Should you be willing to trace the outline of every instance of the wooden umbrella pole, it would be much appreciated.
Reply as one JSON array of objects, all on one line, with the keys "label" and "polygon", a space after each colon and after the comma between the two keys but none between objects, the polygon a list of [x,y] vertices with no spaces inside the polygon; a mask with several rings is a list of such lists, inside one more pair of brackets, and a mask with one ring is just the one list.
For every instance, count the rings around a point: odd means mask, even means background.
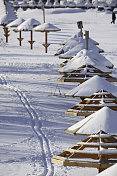
[{"label": "wooden umbrella pole", "polygon": [[31,29],[30,34],[30,41],[28,41],[30,44],[30,49],[33,49],[33,43],[36,41],[33,41],[33,31]]},{"label": "wooden umbrella pole", "polygon": [[[21,39],[21,30],[19,33],[19,38]],[[21,40],[19,41],[21,47]]]},{"label": "wooden umbrella pole", "polygon": [[47,32],[45,32],[45,53],[47,53],[47,46],[48,48],[47,43]]},{"label": "wooden umbrella pole", "polygon": [[22,44],[22,40],[25,38],[21,38],[21,31],[19,31],[19,38],[17,38],[19,41],[19,46],[23,45]]},{"label": "wooden umbrella pole", "polygon": [[31,29],[31,50],[33,47],[33,31]]}]

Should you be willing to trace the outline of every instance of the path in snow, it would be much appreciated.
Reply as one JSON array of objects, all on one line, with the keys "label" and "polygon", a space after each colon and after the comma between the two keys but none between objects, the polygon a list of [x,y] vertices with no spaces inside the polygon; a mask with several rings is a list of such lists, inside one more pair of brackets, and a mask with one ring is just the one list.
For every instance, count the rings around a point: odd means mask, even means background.
[{"label": "path in snow", "polygon": [[[30,103],[28,99],[24,93],[19,89],[15,87],[8,84],[7,83],[6,79],[3,77],[0,78],[1,80],[1,84],[6,88],[11,89],[9,90],[14,90],[21,101],[21,102],[27,111],[30,117],[31,121],[31,126],[33,131],[36,135],[40,142],[40,146],[41,146],[44,167],[44,171],[42,175],[43,176],[53,176],[54,174],[54,168],[51,162],[50,158],[52,158],[50,146],[48,139],[45,135],[42,130],[42,124],[41,119],[33,108]],[[35,166],[34,167],[35,169]],[[36,172],[36,169],[35,170]]]}]

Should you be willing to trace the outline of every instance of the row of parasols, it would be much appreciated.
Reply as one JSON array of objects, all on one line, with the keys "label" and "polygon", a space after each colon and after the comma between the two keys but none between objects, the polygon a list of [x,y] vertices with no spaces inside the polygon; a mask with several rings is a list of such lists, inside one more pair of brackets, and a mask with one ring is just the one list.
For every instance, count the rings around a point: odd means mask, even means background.
[{"label": "row of parasols", "polygon": [[[62,47],[57,51],[56,55],[58,55],[60,59],[64,59],[64,63],[60,64],[61,68],[57,72],[64,75],[60,78],[58,78],[58,81],[63,82],[76,82],[78,85],[67,93],[66,92],[65,96],[76,97],[78,100],[78,103],[66,111],[66,115],[81,116],[86,117],[64,130],[67,133],[74,135],[82,135],[89,136],[82,140],[72,147],[70,147],[50,160],[54,163],[65,166],[73,166],[88,167],[97,168],[100,176],[103,176],[103,172],[108,176],[115,176],[115,173],[117,173],[117,130],[117,85],[116,87],[117,78],[112,76],[115,70],[114,65],[101,54],[102,50],[96,45],[99,43],[89,38],[89,50],[85,49],[85,41],[81,35],[78,33],[65,42],[64,42]],[[116,172],[113,173],[105,171],[114,164],[113,168]],[[79,101],[80,97],[80,103]]]},{"label": "row of parasols", "polygon": [[33,49],[33,44],[35,41],[33,39],[33,31],[44,32],[45,34],[45,43],[43,45],[45,48],[45,53],[47,53],[47,49],[50,44],[48,44],[47,37],[47,36],[49,32],[53,32],[60,31],[60,29],[54,25],[49,23],[45,23],[41,24],[38,20],[31,18],[30,18],[26,20],[25,20],[22,18],[18,18],[9,23],[9,20],[5,19],[8,18],[9,17],[5,16],[6,18],[4,18],[2,23],[4,30],[4,35],[6,38],[6,43],[8,43],[9,32],[11,32],[7,29],[12,27],[14,32],[18,32],[19,33],[19,37],[17,38],[19,41],[19,46],[23,45],[22,44],[22,40],[25,38],[22,38],[22,31],[30,31],[30,41],[28,41],[30,44],[30,48]]}]

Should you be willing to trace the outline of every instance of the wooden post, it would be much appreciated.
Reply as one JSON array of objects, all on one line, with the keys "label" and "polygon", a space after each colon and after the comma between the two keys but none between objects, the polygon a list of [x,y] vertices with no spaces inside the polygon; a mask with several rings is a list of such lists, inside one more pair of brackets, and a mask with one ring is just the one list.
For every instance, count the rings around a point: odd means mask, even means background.
[{"label": "wooden post", "polygon": [[45,47],[45,53],[47,53],[47,49],[50,44],[47,43],[47,33],[49,32],[45,31],[45,44],[42,45]]},{"label": "wooden post", "polygon": [[19,46],[21,46],[21,43],[24,38],[21,38],[21,31],[19,31],[19,38],[17,38],[19,41]]},{"label": "wooden post", "polygon": [[33,31],[31,29],[31,40],[27,42],[31,43],[30,44],[32,50],[33,48],[33,43],[36,41],[33,41]]},{"label": "wooden post", "polygon": [[47,32],[45,32],[45,53],[47,53],[47,46],[48,48],[47,43]]},{"label": "wooden post", "polygon": [[43,4],[41,7],[41,8],[43,12],[43,23],[45,23],[45,9]]},{"label": "wooden post", "polygon": [[102,168],[100,164],[99,170],[98,168],[98,173],[99,173],[105,170],[107,168]]},{"label": "wooden post", "polygon": [[4,31],[4,35],[6,38],[6,43],[8,43],[9,32],[10,32],[6,26],[3,27]]},{"label": "wooden post", "polygon": [[85,31],[85,35],[86,43],[86,50],[88,50],[88,43],[89,35],[89,31]]}]

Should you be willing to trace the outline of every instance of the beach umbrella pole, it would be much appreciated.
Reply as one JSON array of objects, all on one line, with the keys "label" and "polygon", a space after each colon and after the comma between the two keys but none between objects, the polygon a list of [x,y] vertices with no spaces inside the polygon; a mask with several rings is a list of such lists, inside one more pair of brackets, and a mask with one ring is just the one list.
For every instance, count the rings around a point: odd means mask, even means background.
[{"label": "beach umbrella pole", "polygon": [[33,31],[31,30],[30,36],[31,38],[30,39],[32,40],[28,41],[30,44],[30,49],[33,49],[33,43],[36,41],[33,41]]},{"label": "beach umbrella pole", "polygon": [[42,45],[45,47],[45,53],[47,53],[47,49],[50,44],[47,43],[47,34],[48,32],[46,30],[45,35],[45,44]]},{"label": "beach umbrella pole", "polygon": [[19,46],[23,45],[22,44],[22,40],[25,39],[21,37],[21,31],[19,31],[19,38],[17,38],[19,41]]},{"label": "beach umbrella pole", "polygon": [[9,32],[11,32],[7,29],[9,28],[5,26],[3,27],[4,31],[4,35],[6,38],[6,43],[8,43]]},{"label": "beach umbrella pole", "polygon": [[88,43],[89,35],[89,31],[85,31],[85,34],[84,34],[86,42],[86,50],[88,50]]}]

